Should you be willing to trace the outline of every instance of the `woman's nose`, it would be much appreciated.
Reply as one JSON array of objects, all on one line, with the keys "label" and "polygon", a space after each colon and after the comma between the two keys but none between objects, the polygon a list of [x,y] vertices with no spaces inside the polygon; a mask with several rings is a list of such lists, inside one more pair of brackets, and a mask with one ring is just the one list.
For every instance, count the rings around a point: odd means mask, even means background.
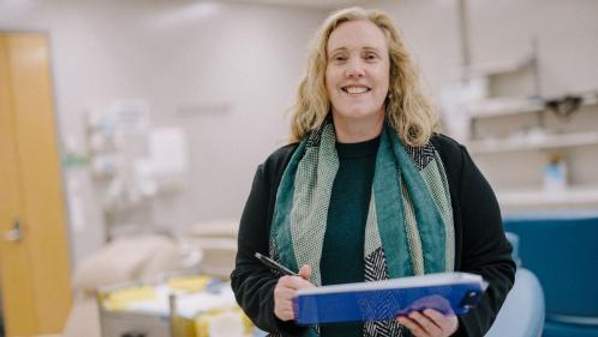
[{"label": "woman's nose", "polygon": [[364,68],[362,63],[358,60],[353,60],[347,63],[347,67],[345,71],[345,76],[349,78],[360,78],[364,76],[365,74]]}]

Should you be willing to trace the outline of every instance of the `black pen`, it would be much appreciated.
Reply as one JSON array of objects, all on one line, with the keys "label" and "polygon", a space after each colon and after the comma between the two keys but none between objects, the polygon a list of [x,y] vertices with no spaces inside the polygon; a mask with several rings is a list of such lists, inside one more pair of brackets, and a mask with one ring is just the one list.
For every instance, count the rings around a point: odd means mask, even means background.
[{"label": "black pen", "polygon": [[256,252],[255,255],[256,258],[265,265],[280,272],[280,273],[284,275],[295,276],[300,276],[300,275],[292,271],[286,267],[280,264],[268,257]]}]

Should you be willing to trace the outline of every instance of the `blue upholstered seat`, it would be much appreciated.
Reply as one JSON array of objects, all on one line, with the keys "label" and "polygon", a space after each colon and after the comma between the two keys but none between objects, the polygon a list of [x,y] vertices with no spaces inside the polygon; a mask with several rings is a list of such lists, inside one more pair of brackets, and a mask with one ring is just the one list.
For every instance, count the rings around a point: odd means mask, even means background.
[{"label": "blue upholstered seat", "polygon": [[528,269],[520,268],[516,274],[514,286],[509,294],[494,323],[486,337],[541,337],[544,321],[544,298],[541,286],[537,278]]},{"label": "blue upholstered seat", "polygon": [[[506,299],[493,325],[486,335],[486,337],[540,337],[542,333],[544,323],[545,313],[544,297],[541,285],[535,275],[525,268],[518,267],[513,287]],[[513,246],[513,258],[519,266],[520,257],[518,255],[518,239],[517,235],[511,233],[507,233],[507,237]]]},{"label": "blue upholstered seat", "polygon": [[546,306],[546,319],[543,337],[575,337],[598,336],[598,214],[572,215],[546,215],[507,217],[504,222],[506,230],[515,233],[519,236],[519,256],[524,267],[532,271],[538,278],[544,291]]}]

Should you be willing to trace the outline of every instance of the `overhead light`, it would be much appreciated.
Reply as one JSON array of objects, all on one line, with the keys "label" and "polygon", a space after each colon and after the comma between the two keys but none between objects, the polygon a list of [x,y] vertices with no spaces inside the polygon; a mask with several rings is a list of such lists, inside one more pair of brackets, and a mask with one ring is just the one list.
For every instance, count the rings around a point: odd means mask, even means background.
[{"label": "overhead light", "polygon": [[160,14],[154,23],[160,26],[165,26],[165,27],[174,25],[185,24],[198,21],[210,17],[217,15],[222,9],[222,5],[215,2],[199,2],[197,3],[190,3]]}]

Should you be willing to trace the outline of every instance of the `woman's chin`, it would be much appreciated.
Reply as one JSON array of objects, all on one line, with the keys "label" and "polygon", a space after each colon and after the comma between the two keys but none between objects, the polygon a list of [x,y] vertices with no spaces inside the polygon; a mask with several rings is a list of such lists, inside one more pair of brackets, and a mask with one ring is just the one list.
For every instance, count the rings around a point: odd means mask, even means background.
[{"label": "woman's chin", "polygon": [[370,109],[352,109],[350,110],[333,112],[333,116],[339,119],[350,121],[359,121],[372,120],[376,120],[383,116],[383,112],[377,111],[373,111]]}]

